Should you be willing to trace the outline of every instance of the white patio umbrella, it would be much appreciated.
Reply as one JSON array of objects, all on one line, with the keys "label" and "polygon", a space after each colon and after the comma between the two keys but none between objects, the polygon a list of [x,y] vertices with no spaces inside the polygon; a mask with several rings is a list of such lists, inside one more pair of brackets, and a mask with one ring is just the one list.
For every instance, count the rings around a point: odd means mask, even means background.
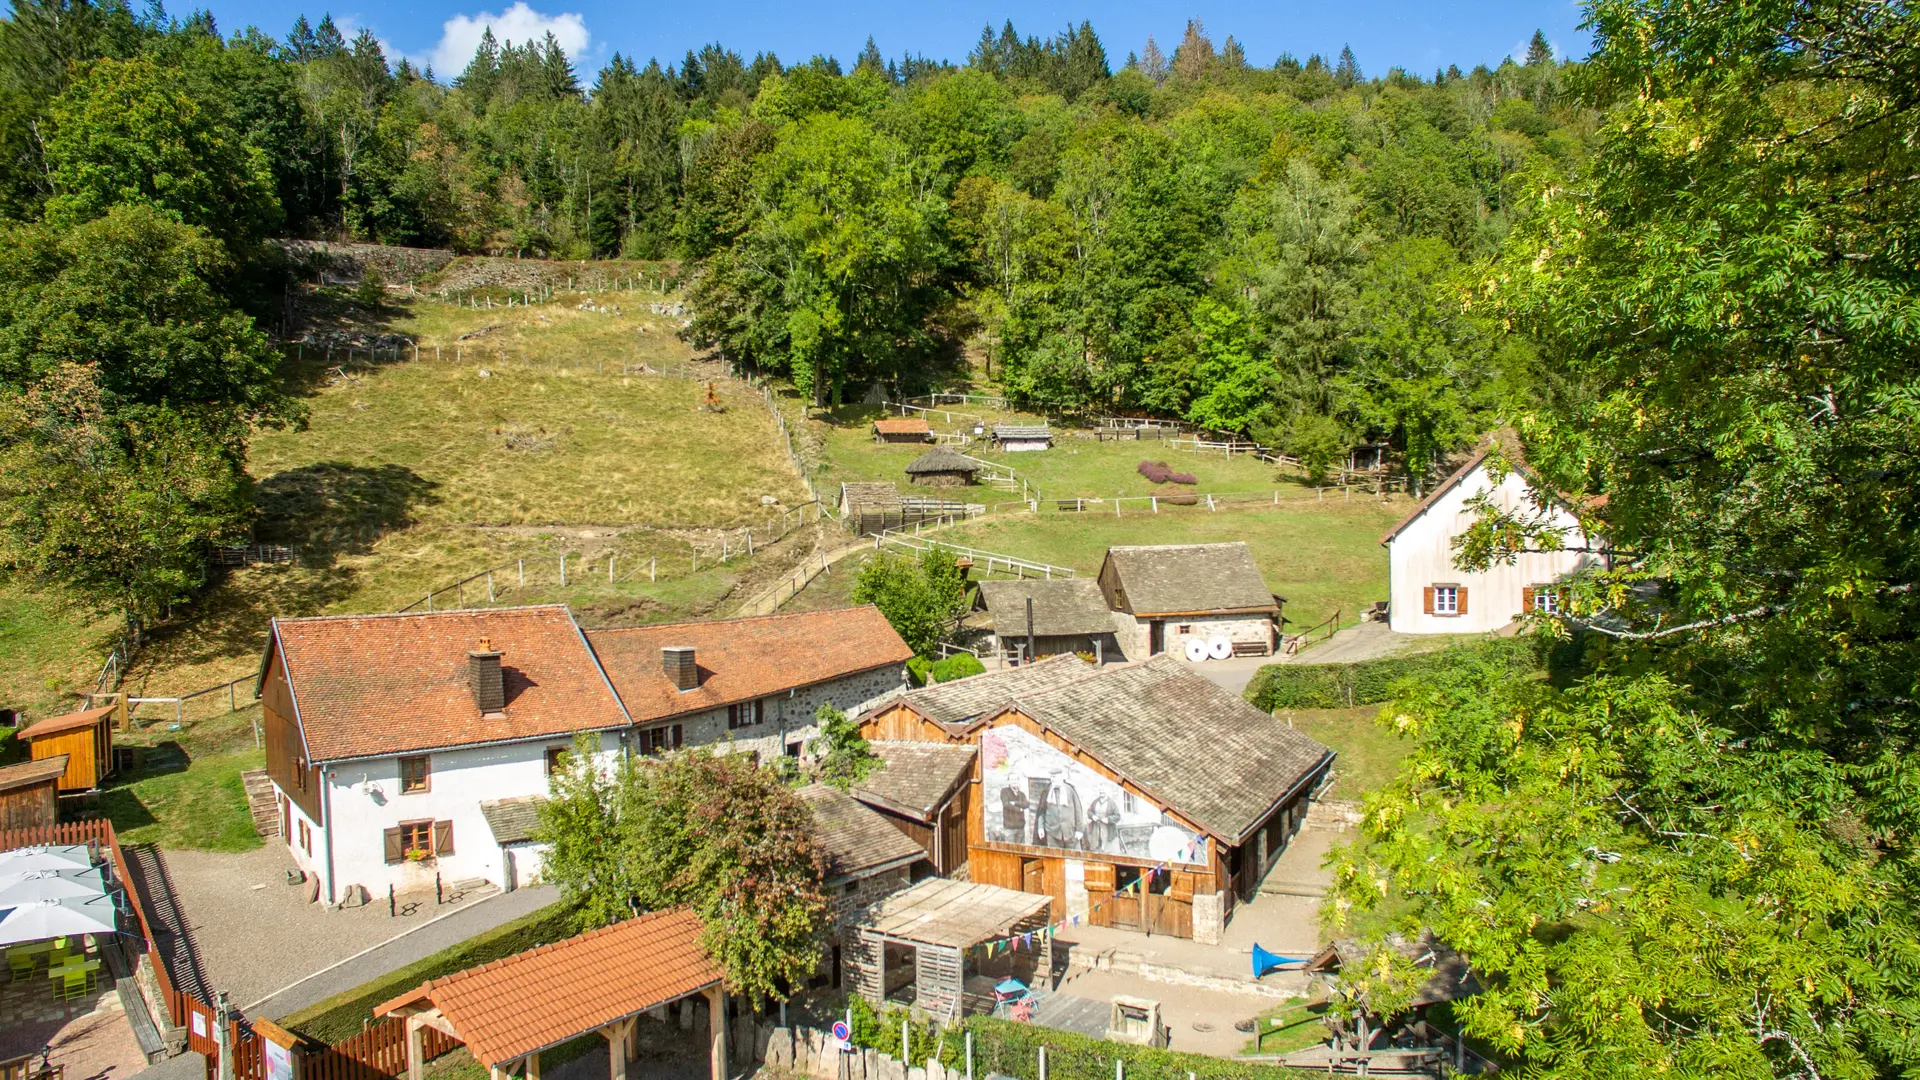
[{"label": "white patio umbrella", "polygon": [[0,921],[0,945],[10,945],[66,936],[113,933],[117,931],[115,903],[110,896],[97,896],[89,899],[73,898],[24,904],[13,907]]},{"label": "white patio umbrella", "polygon": [[9,875],[41,870],[88,869],[94,864],[89,848],[83,845],[54,846],[25,847],[0,852],[0,875]]},{"label": "white patio umbrella", "polygon": [[35,902],[73,898],[87,898],[103,895],[106,891],[103,875],[97,867],[86,870],[60,871],[41,871],[9,877],[6,873],[0,873],[0,907]]}]

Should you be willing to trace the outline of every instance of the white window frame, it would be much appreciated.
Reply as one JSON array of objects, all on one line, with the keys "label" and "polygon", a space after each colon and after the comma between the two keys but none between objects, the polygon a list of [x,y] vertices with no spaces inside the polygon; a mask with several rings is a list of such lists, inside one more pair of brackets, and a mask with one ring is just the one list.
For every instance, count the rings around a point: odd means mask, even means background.
[{"label": "white window frame", "polygon": [[1544,614],[1559,614],[1561,610],[1561,599],[1557,587],[1549,585],[1537,585],[1533,587],[1532,602],[1532,610]]},{"label": "white window frame", "polygon": [[1433,615],[1441,617],[1455,617],[1459,615],[1459,586],[1454,584],[1435,584],[1433,588]]}]

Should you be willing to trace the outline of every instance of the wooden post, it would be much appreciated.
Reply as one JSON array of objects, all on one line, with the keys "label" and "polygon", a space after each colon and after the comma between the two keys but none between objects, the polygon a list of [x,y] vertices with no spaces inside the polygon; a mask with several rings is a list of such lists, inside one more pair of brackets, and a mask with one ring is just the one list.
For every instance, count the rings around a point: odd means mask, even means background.
[{"label": "wooden post", "polygon": [[567,584],[566,571],[566,553],[563,552],[559,558],[560,585],[564,586]]},{"label": "wooden post", "polygon": [[518,561],[518,583],[523,587],[525,582],[524,569],[524,558]]},{"label": "wooden post", "polygon": [[650,557],[649,578],[650,582],[656,581],[657,567],[657,557]]},{"label": "wooden post", "polygon": [[489,571],[487,576],[488,592],[488,600],[490,604],[496,602],[493,572]]},{"label": "wooden post", "polygon": [[423,1080],[424,1060],[424,1050],[423,1027],[419,1022],[417,1017],[408,1017],[406,1023],[407,1067],[407,1080]]},{"label": "wooden post", "polygon": [[723,986],[716,984],[704,991],[709,1007],[709,1032],[711,1048],[711,1080],[728,1080],[725,1038],[726,1030],[726,996]]},{"label": "wooden post", "polygon": [[966,1080],[974,1080],[973,1043],[973,1033],[968,1029],[965,1033],[965,1058]]},{"label": "wooden post", "polygon": [[540,1080],[540,1056],[537,1051],[526,1056],[525,1080]]}]

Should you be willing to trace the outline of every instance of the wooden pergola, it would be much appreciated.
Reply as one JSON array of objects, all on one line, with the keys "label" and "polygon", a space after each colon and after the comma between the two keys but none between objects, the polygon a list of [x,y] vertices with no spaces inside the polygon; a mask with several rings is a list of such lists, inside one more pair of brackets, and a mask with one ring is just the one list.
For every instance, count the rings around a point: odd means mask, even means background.
[{"label": "wooden pergola", "polygon": [[502,1080],[517,1071],[528,1080],[540,1080],[539,1053],[585,1034],[598,1033],[609,1042],[611,1080],[626,1080],[628,1062],[637,1052],[636,1025],[640,1014],[698,993],[708,1002],[711,1080],[726,1080],[726,998],[720,972],[700,947],[701,923],[690,911],[677,909],[652,913],[426,983],[375,1008],[376,1015],[404,1017],[408,1036],[408,1080],[423,1080],[425,1030],[432,1028],[464,1043],[477,1061],[489,1067],[491,1080]]},{"label": "wooden pergola", "polygon": [[993,886],[934,878],[882,899],[853,921],[843,939],[843,962],[853,989],[878,1007],[886,996],[885,950],[889,942],[914,949],[914,1006],[936,1017],[952,1020],[959,1018],[968,1002],[966,982],[967,953],[980,944],[1020,937],[1026,950],[1037,958],[1037,971],[1050,974],[1052,964],[1051,935],[1046,932],[1051,896],[1020,892]]}]

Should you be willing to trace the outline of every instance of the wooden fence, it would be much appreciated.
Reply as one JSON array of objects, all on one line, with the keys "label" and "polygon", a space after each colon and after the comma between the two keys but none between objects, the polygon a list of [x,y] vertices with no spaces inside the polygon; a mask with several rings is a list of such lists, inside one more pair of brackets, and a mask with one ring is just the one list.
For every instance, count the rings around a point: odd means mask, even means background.
[{"label": "wooden fence", "polygon": [[[369,1026],[360,1033],[332,1046],[302,1046],[298,1075],[304,1080],[389,1080],[407,1073],[407,1038],[405,1020],[388,1018]],[[423,1054],[429,1060],[463,1045],[460,1041],[435,1028],[425,1028],[423,1032]]]},{"label": "wooden fence", "polygon": [[975,570],[984,574],[1003,573],[1018,577],[1072,578],[1076,575],[1074,569],[944,542],[921,536],[922,525],[915,525],[912,532],[890,531],[874,535],[876,550],[894,549],[916,554],[937,546],[973,561]]}]

